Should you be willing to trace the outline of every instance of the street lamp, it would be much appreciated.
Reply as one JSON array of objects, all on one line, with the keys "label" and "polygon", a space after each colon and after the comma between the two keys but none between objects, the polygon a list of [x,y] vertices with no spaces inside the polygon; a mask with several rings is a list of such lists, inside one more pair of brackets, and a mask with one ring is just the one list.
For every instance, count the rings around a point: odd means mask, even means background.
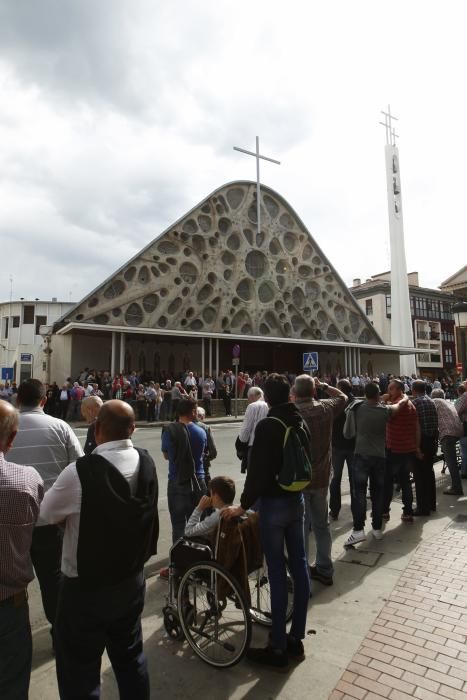
[{"label": "street lamp", "polygon": [[455,324],[459,330],[460,345],[461,349],[460,361],[462,365],[462,376],[465,380],[467,373],[466,341],[467,321],[467,301],[462,301],[453,305],[452,310],[454,316]]}]

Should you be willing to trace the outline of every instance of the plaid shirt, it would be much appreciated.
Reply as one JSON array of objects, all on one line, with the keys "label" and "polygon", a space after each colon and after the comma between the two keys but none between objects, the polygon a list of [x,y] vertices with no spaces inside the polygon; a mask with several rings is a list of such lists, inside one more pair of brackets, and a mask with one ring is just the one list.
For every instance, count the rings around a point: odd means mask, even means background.
[{"label": "plaid shirt", "polygon": [[421,434],[425,436],[434,437],[438,437],[438,416],[435,405],[432,399],[425,395],[421,395],[411,400],[417,410],[417,414],[420,426]]},{"label": "plaid shirt", "polygon": [[10,598],[15,594],[25,590],[28,584],[34,577],[30,554],[30,550],[33,530],[38,516],[40,504],[44,495],[42,478],[33,467],[23,466],[8,462],[4,458],[3,452],[0,452],[0,601]]}]

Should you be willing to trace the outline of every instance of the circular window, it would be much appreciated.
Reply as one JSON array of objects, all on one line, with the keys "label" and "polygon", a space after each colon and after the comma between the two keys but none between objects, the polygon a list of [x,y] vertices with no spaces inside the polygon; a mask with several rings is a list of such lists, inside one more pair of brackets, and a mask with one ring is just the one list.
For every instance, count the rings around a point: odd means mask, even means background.
[{"label": "circular window", "polygon": [[125,316],[125,320],[127,325],[134,326],[138,326],[142,323],[143,319],[143,312],[140,306],[136,303],[132,303],[126,311]]},{"label": "circular window", "polygon": [[248,273],[254,278],[259,278],[263,276],[267,270],[267,261],[266,257],[262,252],[255,250],[248,252],[245,261],[245,266]]}]

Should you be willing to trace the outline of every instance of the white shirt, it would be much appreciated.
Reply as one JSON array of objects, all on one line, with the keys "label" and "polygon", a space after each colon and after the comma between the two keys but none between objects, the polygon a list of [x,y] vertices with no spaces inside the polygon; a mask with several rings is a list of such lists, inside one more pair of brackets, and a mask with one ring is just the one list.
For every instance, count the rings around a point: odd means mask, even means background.
[{"label": "white shirt", "polygon": [[253,444],[256,426],[258,422],[267,416],[269,409],[268,405],[263,399],[259,399],[247,406],[239,436],[240,441],[244,443],[248,442],[249,447]]},{"label": "white shirt", "polygon": [[[66,520],[65,530],[63,542],[61,571],[66,577],[77,577],[77,550],[79,531],[82,490],[75,461],[66,467],[46,494],[42,503],[40,513],[40,517],[52,525]],[[139,468],[139,456],[130,439],[107,442],[96,447],[92,454],[99,454],[112,463],[129,482],[132,495],[136,492]]]}]

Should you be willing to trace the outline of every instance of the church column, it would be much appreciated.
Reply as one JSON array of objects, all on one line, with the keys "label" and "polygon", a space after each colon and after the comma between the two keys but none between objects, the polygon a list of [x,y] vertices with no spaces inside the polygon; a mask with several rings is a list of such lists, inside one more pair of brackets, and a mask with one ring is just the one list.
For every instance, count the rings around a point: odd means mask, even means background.
[{"label": "church column", "polygon": [[351,376],[351,369],[349,359],[349,348],[345,347],[344,350],[344,374],[347,376]]},{"label": "church column", "polygon": [[360,374],[361,372],[361,365],[360,348],[355,348],[356,362],[357,369],[357,373]]},{"label": "church column", "polygon": [[216,378],[218,377],[220,369],[219,366],[219,340],[217,337],[216,342],[216,366],[215,370],[216,374]]},{"label": "church column", "polygon": [[119,373],[124,372],[122,371],[126,368],[124,367],[125,361],[125,351],[126,347],[125,345],[126,337],[124,333],[120,333],[120,362]]},{"label": "church column", "polygon": [[212,338],[209,338],[209,374],[212,378]]},{"label": "church column", "polygon": [[205,341],[204,336],[201,340],[201,368],[200,377],[204,379],[205,356]]},{"label": "church column", "polygon": [[117,333],[112,331],[111,338],[111,366],[110,370],[112,379],[116,373],[116,367],[117,345]]}]

